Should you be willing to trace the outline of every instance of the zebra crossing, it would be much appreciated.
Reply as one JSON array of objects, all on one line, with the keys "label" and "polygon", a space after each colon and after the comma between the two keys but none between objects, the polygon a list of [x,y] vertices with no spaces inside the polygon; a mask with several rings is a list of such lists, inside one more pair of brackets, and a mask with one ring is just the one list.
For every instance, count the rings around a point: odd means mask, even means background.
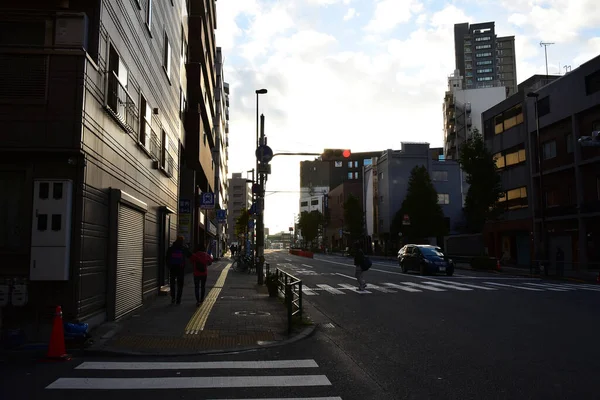
[{"label": "zebra crossing", "polygon": [[[468,283],[453,281],[442,281],[426,280],[417,282],[407,282],[409,281],[393,283],[389,282],[373,283],[369,282],[365,290],[360,291],[357,286],[345,283],[329,284],[307,284],[303,282],[302,290],[304,295],[311,296],[317,296],[325,294],[336,295],[344,295],[353,293],[360,294],[371,294],[376,292],[389,294],[398,293],[451,292],[494,291],[508,291],[545,292],[570,292],[574,291],[595,292],[600,292],[600,285],[569,283],[525,282],[517,281],[519,282],[504,283],[489,281],[473,283]],[[350,278],[352,277],[340,274],[339,275]]]},{"label": "zebra crossing", "polygon": [[[70,376],[60,377],[44,388],[48,391],[99,391],[114,390],[118,398],[120,391],[133,390],[192,390],[198,398],[225,399],[256,399],[254,390],[262,396],[266,390],[274,392],[272,398],[302,400],[341,400],[342,398],[331,393],[334,389],[331,382],[326,375],[318,373],[318,364],[312,359],[289,360],[211,361],[186,362],[170,361],[86,361],[75,367]],[[302,397],[301,390],[305,390],[308,397]],[[288,396],[291,391],[293,396]]]}]

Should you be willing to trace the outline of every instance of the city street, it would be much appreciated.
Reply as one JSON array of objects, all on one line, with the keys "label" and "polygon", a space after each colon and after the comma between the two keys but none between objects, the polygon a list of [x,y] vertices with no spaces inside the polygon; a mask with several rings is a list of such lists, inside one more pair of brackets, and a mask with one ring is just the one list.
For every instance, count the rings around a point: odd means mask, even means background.
[{"label": "city street", "polygon": [[125,357],[76,359],[66,363],[23,362],[2,372],[6,380],[20,383],[4,389],[1,398],[36,398],[55,399],[83,395],[89,399],[129,399],[138,393],[149,399],[375,399],[506,399],[597,398],[595,380],[600,363],[597,340],[600,285],[555,282],[457,270],[454,276],[423,277],[415,274],[403,275],[395,263],[377,260],[366,274],[367,292],[357,293],[351,258],[318,255],[313,259],[294,257],[282,251],[266,255],[271,268],[279,267],[304,280],[305,309],[319,326],[313,337],[285,346],[233,354],[173,358]]}]

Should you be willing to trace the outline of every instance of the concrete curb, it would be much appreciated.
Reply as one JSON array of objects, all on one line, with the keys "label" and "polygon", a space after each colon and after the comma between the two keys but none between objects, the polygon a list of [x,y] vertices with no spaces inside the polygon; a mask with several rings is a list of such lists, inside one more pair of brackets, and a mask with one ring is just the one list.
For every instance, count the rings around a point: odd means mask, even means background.
[{"label": "concrete curb", "polygon": [[262,345],[250,346],[235,348],[197,351],[163,352],[154,353],[148,352],[141,352],[124,350],[107,348],[95,349],[83,349],[83,355],[88,356],[113,356],[160,357],[174,357],[191,356],[206,355],[223,354],[245,352],[282,346],[294,343],[309,337],[316,331],[317,323],[305,328],[298,333],[287,339],[269,343]]}]

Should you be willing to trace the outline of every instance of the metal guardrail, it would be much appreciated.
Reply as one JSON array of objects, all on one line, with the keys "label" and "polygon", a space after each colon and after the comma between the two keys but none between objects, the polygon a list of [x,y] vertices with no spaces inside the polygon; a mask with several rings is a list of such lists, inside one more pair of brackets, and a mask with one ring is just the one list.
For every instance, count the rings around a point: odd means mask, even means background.
[{"label": "metal guardrail", "polygon": [[300,320],[302,317],[302,281],[288,273],[277,268],[275,272],[278,284],[278,292],[282,293],[287,308],[288,326],[288,333],[291,333],[292,329],[293,316],[299,316]]}]

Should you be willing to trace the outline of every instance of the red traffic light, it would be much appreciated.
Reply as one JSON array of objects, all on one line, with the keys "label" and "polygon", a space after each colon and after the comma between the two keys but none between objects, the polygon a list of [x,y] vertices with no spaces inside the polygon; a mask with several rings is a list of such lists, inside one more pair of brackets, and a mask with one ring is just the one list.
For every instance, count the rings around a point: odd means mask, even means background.
[{"label": "red traffic light", "polygon": [[344,158],[349,158],[351,155],[351,151],[347,149],[345,150],[344,150],[342,154]]},{"label": "red traffic light", "polygon": [[338,161],[346,159],[350,157],[351,155],[351,150],[347,149],[325,149],[320,158],[324,161]]}]

